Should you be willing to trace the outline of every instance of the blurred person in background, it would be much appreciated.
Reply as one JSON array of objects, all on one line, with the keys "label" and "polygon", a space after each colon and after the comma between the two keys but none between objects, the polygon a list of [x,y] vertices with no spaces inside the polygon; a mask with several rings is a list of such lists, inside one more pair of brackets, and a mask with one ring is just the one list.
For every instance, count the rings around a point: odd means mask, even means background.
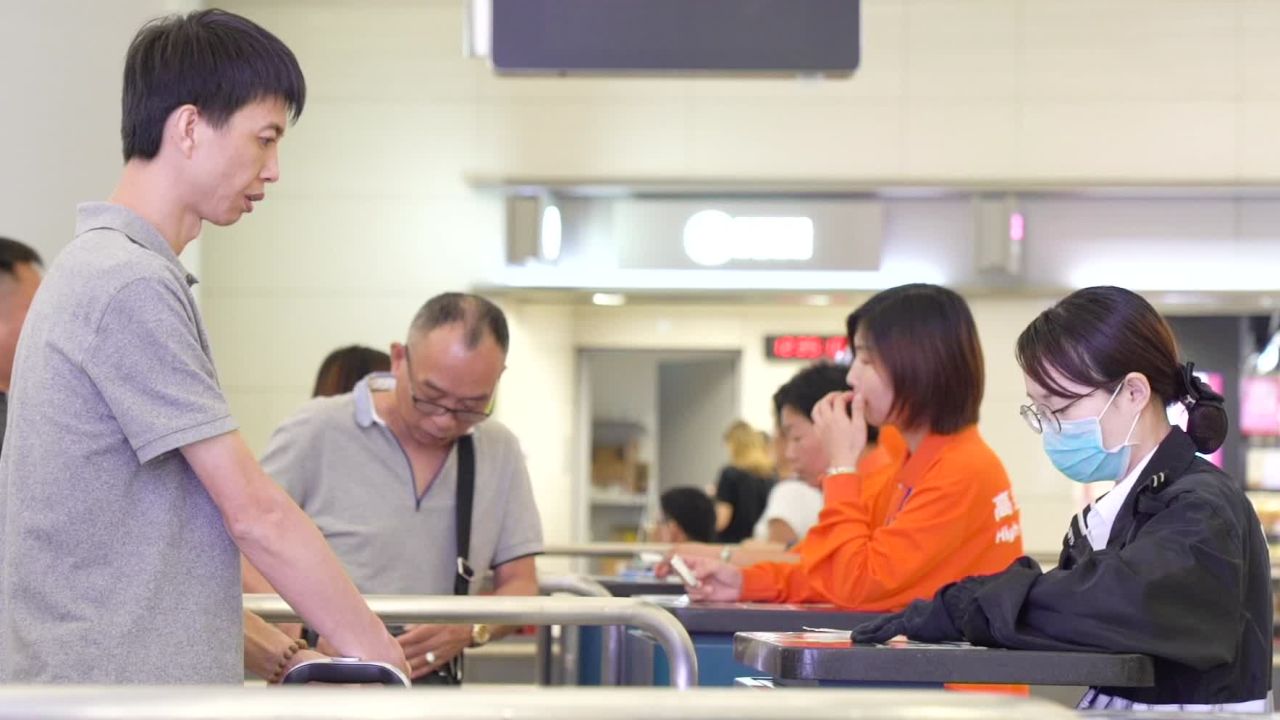
[{"label": "blurred person in background", "polygon": [[752,536],[755,525],[763,511],[775,479],[775,467],[769,456],[768,445],[762,438],[760,432],[744,421],[739,420],[733,423],[725,433],[724,440],[730,456],[729,464],[721,470],[714,491],[716,518],[717,541],[724,543],[738,543]]},{"label": "blurred person in background", "polygon": [[344,394],[352,391],[359,381],[374,372],[388,372],[392,368],[390,355],[377,349],[356,345],[351,345],[333,351],[324,359],[318,372],[313,391],[312,397],[326,397]]},{"label": "blurred person in background", "polygon": [[[823,505],[822,480],[830,464],[824,447],[815,431],[811,418],[814,406],[830,393],[850,390],[845,379],[847,368],[829,363],[818,363],[800,371],[776,391],[773,397],[775,416],[782,444],[782,456],[794,475],[778,480],[770,493],[765,509],[756,525],[753,535],[758,545],[747,543],[747,547],[789,550],[799,542],[816,522]],[[878,434],[876,428],[869,428],[867,446],[874,449]]]},{"label": "blurred person in background", "polygon": [[819,518],[822,508],[855,497],[863,497],[881,518],[889,496],[885,491],[888,479],[901,463],[906,451],[903,439],[893,428],[868,427],[868,441],[859,459],[857,480],[827,475],[831,465],[827,451],[811,417],[815,405],[832,393],[849,391],[847,366],[823,362],[802,369],[773,395],[775,415],[783,445],[781,453],[788,467],[793,468],[794,478],[776,483],[756,530],[768,532],[767,540],[750,539],[736,546],[684,542],[674,550],[683,557],[717,557],[738,566],[746,566],[768,561],[788,563],[800,562],[804,547],[804,537]]},{"label": "blurred person in background", "polygon": [[14,359],[21,329],[32,301],[41,281],[43,263],[37,252],[28,246],[16,240],[0,237],[0,449],[3,445],[8,401]]},{"label": "blurred person in background", "polygon": [[676,543],[693,542],[708,543],[715,540],[715,511],[713,501],[702,489],[694,487],[679,487],[664,491],[660,497],[661,516],[655,526],[652,539],[656,542],[665,543]]}]

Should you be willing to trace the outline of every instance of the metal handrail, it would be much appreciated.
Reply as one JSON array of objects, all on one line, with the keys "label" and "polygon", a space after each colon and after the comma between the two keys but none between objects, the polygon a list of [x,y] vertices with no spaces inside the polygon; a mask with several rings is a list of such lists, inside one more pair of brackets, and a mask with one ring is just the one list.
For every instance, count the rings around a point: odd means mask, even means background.
[{"label": "metal handrail", "polygon": [[539,590],[542,594],[565,593],[583,597],[599,597],[608,598],[613,596],[607,588],[597,581],[587,576],[574,574],[544,577],[538,577]]},{"label": "metal handrail", "polygon": [[[600,630],[600,685],[616,685],[622,683],[622,625],[605,625]],[[567,593],[582,597],[614,597],[607,587],[584,575],[554,575],[538,578],[538,591],[542,594]],[[542,684],[552,684],[547,655],[553,638],[549,627],[544,625],[539,630],[538,640],[539,646],[538,660],[540,664],[539,679]],[[566,639],[562,633],[557,639],[561,647],[561,673],[564,678],[570,677],[571,669],[577,665],[577,652],[570,653],[566,649]]]},{"label": "metal handrail", "polygon": [[[605,625],[600,630],[600,685],[616,685],[622,683],[622,625]],[[580,597],[614,597],[607,587],[584,575],[553,575],[538,578],[538,591],[543,594],[562,593],[575,594]],[[544,647],[542,643],[553,642],[545,625],[539,636],[539,662],[547,661],[543,654]],[[562,674],[568,676],[568,661],[563,658],[567,656],[561,643]],[[551,676],[540,670],[539,679],[546,683]],[[565,642],[562,634],[558,641]]]},{"label": "metal handrail", "polygon": [[[686,689],[697,685],[697,661],[692,641],[687,631],[671,614],[649,603],[629,598],[560,597],[471,596],[463,598],[451,596],[369,595],[364,597],[371,609],[384,621],[394,623],[472,622],[517,625],[557,625],[594,626],[625,625],[645,630],[654,636],[667,654],[670,664],[670,677],[673,687]],[[261,594],[245,594],[244,608],[270,622],[295,622],[301,619],[287,603],[277,595]]]},{"label": "metal handrail", "polygon": [[985,720],[992,717],[1013,720],[1071,720],[1078,717],[1068,708],[1041,699],[928,690],[864,690],[791,688],[776,692],[751,692],[734,688],[701,688],[690,693],[665,688],[461,688],[442,693],[426,689],[383,691],[327,687],[211,687],[63,686],[0,687],[0,720],[206,720],[349,720],[353,718],[379,718],[385,720],[510,720],[593,720],[604,717],[614,720],[778,720],[800,718],[807,720],[912,720],[944,716],[950,720]]},{"label": "metal handrail", "polygon": [[548,545],[543,548],[542,555],[547,556],[559,556],[607,558],[628,558],[643,552],[652,552],[664,554],[670,551],[674,546],[669,543],[600,542],[595,543]]}]

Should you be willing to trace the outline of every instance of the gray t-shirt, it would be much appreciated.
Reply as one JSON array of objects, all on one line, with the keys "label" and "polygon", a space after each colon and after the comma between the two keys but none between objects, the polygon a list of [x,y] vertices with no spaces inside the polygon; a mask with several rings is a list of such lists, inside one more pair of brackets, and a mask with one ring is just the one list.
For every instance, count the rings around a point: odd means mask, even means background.
[{"label": "gray t-shirt", "polygon": [[[456,571],[455,502],[457,486],[457,451],[453,450],[422,498],[418,498],[409,462],[398,441],[374,411],[370,388],[391,389],[394,376],[377,372],[361,381],[351,394],[311,400],[275,431],[262,460],[263,468],[280,483],[316,523],[362,593],[452,594]],[[476,468],[471,547],[468,560],[478,573],[517,558],[541,552],[543,545],[541,527],[524,459],[515,436],[502,424],[490,419],[473,428]]]},{"label": "gray t-shirt", "polygon": [[8,431],[0,461],[0,678],[1,682],[168,683],[241,683],[243,676],[242,627],[238,555],[215,505],[179,451],[180,447],[237,429],[218,384],[206,335],[189,287],[196,280],[186,272],[163,237],[143,219],[120,206],[94,202],[79,206],[75,240],[56,258],[32,304],[18,346],[9,401]]}]

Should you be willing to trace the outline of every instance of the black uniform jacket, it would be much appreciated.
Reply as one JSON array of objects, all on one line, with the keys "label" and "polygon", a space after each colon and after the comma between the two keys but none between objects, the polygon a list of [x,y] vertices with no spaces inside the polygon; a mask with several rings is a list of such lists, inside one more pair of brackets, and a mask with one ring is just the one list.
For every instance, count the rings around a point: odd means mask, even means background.
[{"label": "black uniform jacket", "polygon": [[1094,551],[1073,521],[1056,569],[1044,573],[1025,557],[999,575],[967,580],[943,590],[947,613],[964,638],[975,644],[1029,650],[1084,650],[1141,653],[1154,657],[1155,685],[1150,688],[1098,688],[1103,693],[1141,703],[1233,703],[1265,698],[1271,689],[1273,616],[1269,553],[1260,522],[1238,483],[1196,453],[1192,440],[1176,426],[1154,453],[1116,517],[1105,550]]}]

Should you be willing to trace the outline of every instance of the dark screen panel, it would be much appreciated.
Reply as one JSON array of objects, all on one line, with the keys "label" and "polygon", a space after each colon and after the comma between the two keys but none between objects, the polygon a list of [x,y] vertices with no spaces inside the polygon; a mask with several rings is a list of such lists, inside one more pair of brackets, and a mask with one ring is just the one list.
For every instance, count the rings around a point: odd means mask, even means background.
[{"label": "dark screen panel", "polygon": [[759,72],[849,74],[857,65],[859,57],[859,0],[493,0],[493,63],[499,71]]}]

